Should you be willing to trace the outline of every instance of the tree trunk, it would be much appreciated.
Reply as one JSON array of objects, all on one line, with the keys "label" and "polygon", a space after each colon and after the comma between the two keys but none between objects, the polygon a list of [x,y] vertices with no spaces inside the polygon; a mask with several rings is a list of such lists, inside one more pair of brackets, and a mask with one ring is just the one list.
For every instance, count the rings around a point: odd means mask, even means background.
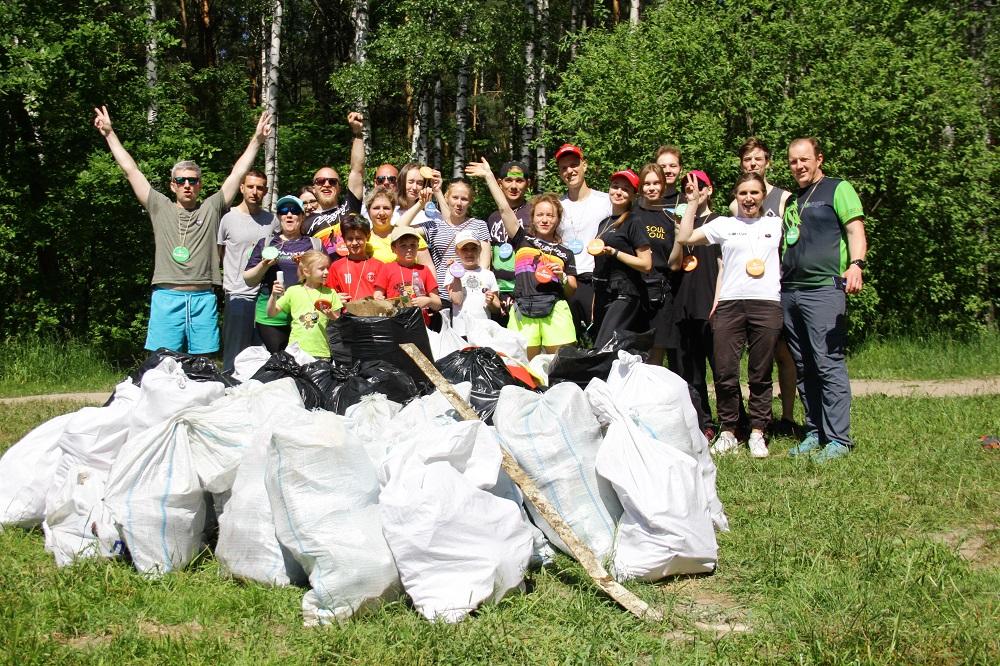
[{"label": "tree trunk", "polygon": [[180,18],[180,38],[182,49],[187,52],[188,44],[188,33],[189,27],[186,6],[186,0],[179,0]]},{"label": "tree trunk", "polygon": [[458,71],[457,77],[455,115],[455,137],[453,149],[453,157],[452,178],[458,178],[463,176],[466,159],[465,151],[468,122],[468,92],[470,73],[467,59],[462,64]]},{"label": "tree trunk", "polygon": [[429,163],[436,169],[440,169],[443,161],[443,144],[442,137],[443,115],[443,85],[440,78],[435,81],[434,92],[432,122],[432,128],[429,128],[429,134],[433,134],[433,139],[431,143],[432,147]]},{"label": "tree trunk", "polygon": [[[547,159],[544,140],[545,132],[545,110],[547,103],[547,90],[545,66],[548,55],[547,40],[542,39],[540,45],[536,106],[537,110],[535,129],[536,142],[535,146],[536,158],[536,170],[535,182],[539,183],[544,178]],[[543,30],[548,24],[549,0],[538,0],[538,15],[539,25]]]},{"label": "tree trunk", "polygon": [[147,26],[150,32],[146,46],[146,82],[150,97],[147,109],[147,123],[152,126],[156,121],[158,109],[154,91],[157,83],[157,43],[155,29],[155,23],[157,19],[155,0],[147,0]]},{"label": "tree trunk", "polygon": [[630,11],[629,20],[631,25],[634,26],[638,25],[639,21],[640,7],[640,0],[631,0],[630,5]]},{"label": "tree trunk", "polygon": [[413,124],[413,129],[411,147],[411,153],[413,160],[422,164],[426,164],[428,160],[428,144],[427,139],[428,121],[430,113],[430,95],[428,90],[422,90],[419,94],[419,99]]},{"label": "tree trunk", "polygon": [[209,0],[201,0],[200,4],[201,16],[201,29],[203,56],[206,67],[214,67],[216,63],[214,40],[214,26],[211,18]]},{"label": "tree trunk", "polygon": [[[355,28],[355,33],[352,45],[352,58],[354,63],[363,64],[366,60],[366,49],[369,31],[369,5],[368,0],[353,0],[351,11],[351,18]],[[364,127],[363,136],[366,155],[371,153],[371,124],[368,111],[367,101],[358,96],[356,100],[356,105],[358,112],[362,113],[364,118]]]},{"label": "tree trunk", "polygon": [[283,12],[283,0],[274,0],[272,15],[270,47],[267,70],[267,91],[266,108],[270,114],[271,132],[265,143],[265,174],[268,185],[268,192],[264,202],[264,207],[269,210],[273,210],[273,205],[277,199],[279,190],[278,159],[277,149],[278,145],[278,83],[280,59],[280,43]]},{"label": "tree trunk", "polygon": [[576,34],[579,30],[580,26],[580,13],[578,9],[578,5],[577,0],[571,0],[570,5],[570,26],[569,31],[573,36],[570,40],[569,58],[572,60],[576,58],[577,52],[577,45]]},{"label": "tree trunk", "polygon": [[535,133],[535,104],[537,93],[537,84],[535,70],[535,52],[537,36],[542,28],[538,24],[538,9],[535,0],[526,0],[526,8],[530,32],[524,46],[524,118],[521,126],[520,147],[520,160],[527,165],[530,160],[531,149]]}]

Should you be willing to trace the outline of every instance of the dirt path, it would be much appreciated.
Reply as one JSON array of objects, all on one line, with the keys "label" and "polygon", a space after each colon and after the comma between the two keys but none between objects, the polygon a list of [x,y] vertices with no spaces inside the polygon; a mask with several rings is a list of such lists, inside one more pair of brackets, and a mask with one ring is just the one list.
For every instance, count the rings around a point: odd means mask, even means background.
[{"label": "dirt path", "polygon": [[[985,377],[981,378],[950,380],[874,380],[854,379],[851,383],[853,396],[886,395],[892,397],[913,397],[917,396],[940,397],[987,395],[1000,395],[1000,377]],[[83,392],[0,398],[0,405],[14,404],[33,401],[61,401],[84,402],[90,404],[103,404],[110,394],[106,392]],[[778,386],[775,382],[774,389],[775,396],[779,395]]]}]

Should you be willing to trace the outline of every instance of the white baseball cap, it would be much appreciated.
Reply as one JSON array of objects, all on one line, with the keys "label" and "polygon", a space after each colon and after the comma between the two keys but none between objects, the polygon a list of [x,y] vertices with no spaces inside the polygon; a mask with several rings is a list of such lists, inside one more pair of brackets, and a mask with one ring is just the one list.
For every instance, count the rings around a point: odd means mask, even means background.
[{"label": "white baseball cap", "polygon": [[476,238],[472,232],[468,230],[462,230],[457,233],[455,239],[455,247],[460,248],[464,245],[471,243],[474,244],[479,245],[480,241]]}]

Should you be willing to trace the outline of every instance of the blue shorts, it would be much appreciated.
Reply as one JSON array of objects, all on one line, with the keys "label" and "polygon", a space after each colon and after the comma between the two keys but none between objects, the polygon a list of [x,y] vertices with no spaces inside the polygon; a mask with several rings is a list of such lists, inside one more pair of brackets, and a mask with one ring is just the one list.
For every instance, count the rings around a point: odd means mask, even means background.
[{"label": "blue shorts", "polygon": [[216,295],[212,290],[194,292],[154,287],[151,299],[150,314],[145,349],[152,351],[162,348],[193,354],[206,354],[219,351],[220,344]]}]

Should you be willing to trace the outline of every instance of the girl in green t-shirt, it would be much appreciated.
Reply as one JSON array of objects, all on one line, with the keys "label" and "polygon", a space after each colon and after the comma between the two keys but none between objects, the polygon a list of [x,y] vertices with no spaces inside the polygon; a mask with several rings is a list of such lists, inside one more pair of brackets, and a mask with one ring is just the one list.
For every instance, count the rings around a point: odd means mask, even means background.
[{"label": "girl in green t-shirt", "polygon": [[291,316],[291,332],[288,344],[298,343],[301,349],[316,358],[330,359],[330,352],[326,335],[326,325],[328,321],[338,318],[343,306],[338,294],[326,285],[330,260],[324,252],[312,250],[304,253],[298,260],[298,275],[301,282],[286,289],[279,283],[275,283],[267,304],[268,316],[274,317],[278,312],[285,312]]}]

